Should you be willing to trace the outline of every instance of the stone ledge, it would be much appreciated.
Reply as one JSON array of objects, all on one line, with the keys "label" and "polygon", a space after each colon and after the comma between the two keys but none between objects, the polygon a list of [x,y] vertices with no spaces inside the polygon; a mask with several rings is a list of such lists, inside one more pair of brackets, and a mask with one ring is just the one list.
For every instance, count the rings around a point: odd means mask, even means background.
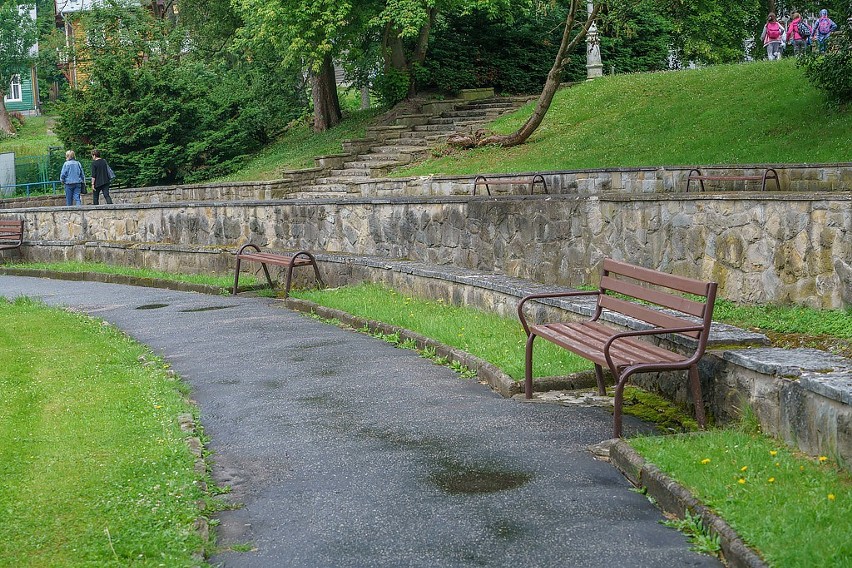
[{"label": "stone ledge", "polygon": [[852,404],[852,362],[848,359],[815,349],[805,348],[791,349],[769,348],[759,348],[755,349],[730,350],[720,353],[723,359],[744,368],[766,375],[797,379],[800,387],[835,401],[848,405]]}]

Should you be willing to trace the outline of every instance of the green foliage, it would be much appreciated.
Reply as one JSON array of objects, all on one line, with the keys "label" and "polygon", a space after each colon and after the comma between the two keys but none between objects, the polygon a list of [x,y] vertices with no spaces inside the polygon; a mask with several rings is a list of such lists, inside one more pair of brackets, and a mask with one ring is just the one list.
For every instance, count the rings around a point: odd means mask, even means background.
[{"label": "green foliage", "polygon": [[830,103],[835,106],[844,106],[852,102],[852,37],[835,37],[831,40],[842,42],[840,46],[823,54],[812,51],[799,59],[799,64],[803,69],[806,76],[812,83],[826,93]]},{"label": "green foliage", "polygon": [[659,8],[657,0],[642,0],[638,2],[614,2],[604,6],[600,16],[601,46],[601,54],[606,72],[613,68],[618,73],[664,70],[668,68],[669,48],[673,41],[674,22]]},{"label": "green foliage", "polygon": [[717,300],[714,309],[714,319],[744,328],[755,328],[782,333],[808,333],[814,335],[829,335],[840,338],[852,339],[852,312],[841,310],[816,310],[801,306],[761,305],[741,305],[725,300]]},{"label": "green foliage", "polygon": [[270,67],[261,65],[230,67],[221,62],[203,62],[180,56],[182,31],[168,29],[141,10],[113,9],[97,10],[85,21],[89,35],[99,40],[89,42],[93,60],[87,89],[75,91],[58,109],[60,118],[56,131],[66,145],[80,152],[91,147],[99,147],[126,184],[139,186],[188,182],[224,175],[238,168],[246,155],[256,151],[280,133],[288,122],[302,113],[305,101],[296,75],[279,66]]},{"label": "green foliage", "polygon": [[410,84],[410,78],[405,72],[390,68],[374,78],[371,90],[381,106],[390,107],[405,99],[408,93]]},{"label": "green foliage", "polygon": [[693,515],[687,510],[684,518],[665,521],[664,524],[677,530],[687,535],[692,545],[692,550],[704,554],[718,556],[721,550],[720,539],[718,535],[711,534],[707,528],[703,524],[699,515]]}]

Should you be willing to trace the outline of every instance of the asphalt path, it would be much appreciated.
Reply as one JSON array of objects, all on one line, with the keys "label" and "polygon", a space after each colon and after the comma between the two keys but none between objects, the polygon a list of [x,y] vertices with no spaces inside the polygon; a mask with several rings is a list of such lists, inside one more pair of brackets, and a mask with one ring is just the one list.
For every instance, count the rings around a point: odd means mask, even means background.
[{"label": "asphalt path", "polygon": [[[165,358],[191,387],[213,455],[213,479],[233,489],[228,498],[240,507],[219,513],[218,545],[252,545],[252,552],[223,551],[209,560],[213,565],[231,567],[367,567],[554,566],[649,567],[720,566],[716,560],[690,551],[685,536],[661,524],[662,514],[609,464],[596,460],[587,448],[611,435],[611,415],[602,409],[526,403],[501,397],[476,381],[464,380],[447,368],[373,338],[322,323],[286,309],[275,299],[220,296],[109,284],[0,276],[0,297],[31,296],[52,305],[73,307],[112,323]],[[626,416],[626,433],[641,426]]]}]

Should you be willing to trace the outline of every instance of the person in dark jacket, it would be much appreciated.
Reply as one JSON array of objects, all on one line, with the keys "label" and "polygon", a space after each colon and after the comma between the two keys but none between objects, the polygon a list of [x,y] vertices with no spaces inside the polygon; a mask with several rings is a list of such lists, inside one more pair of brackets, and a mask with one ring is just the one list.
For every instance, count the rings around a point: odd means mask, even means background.
[{"label": "person in dark jacket", "polygon": [[93,192],[93,204],[98,206],[100,193],[102,193],[107,204],[113,204],[109,191],[110,179],[110,169],[107,161],[100,156],[100,150],[94,149],[91,153],[92,157],[91,170],[91,181]]}]

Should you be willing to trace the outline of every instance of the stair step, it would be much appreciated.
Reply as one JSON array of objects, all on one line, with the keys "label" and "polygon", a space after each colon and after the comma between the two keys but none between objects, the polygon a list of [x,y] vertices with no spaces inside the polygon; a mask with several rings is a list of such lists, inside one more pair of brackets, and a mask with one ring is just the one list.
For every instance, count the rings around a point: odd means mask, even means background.
[{"label": "stair step", "polygon": [[454,124],[430,124],[426,125],[412,127],[414,132],[451,132],[454,128]]}]

